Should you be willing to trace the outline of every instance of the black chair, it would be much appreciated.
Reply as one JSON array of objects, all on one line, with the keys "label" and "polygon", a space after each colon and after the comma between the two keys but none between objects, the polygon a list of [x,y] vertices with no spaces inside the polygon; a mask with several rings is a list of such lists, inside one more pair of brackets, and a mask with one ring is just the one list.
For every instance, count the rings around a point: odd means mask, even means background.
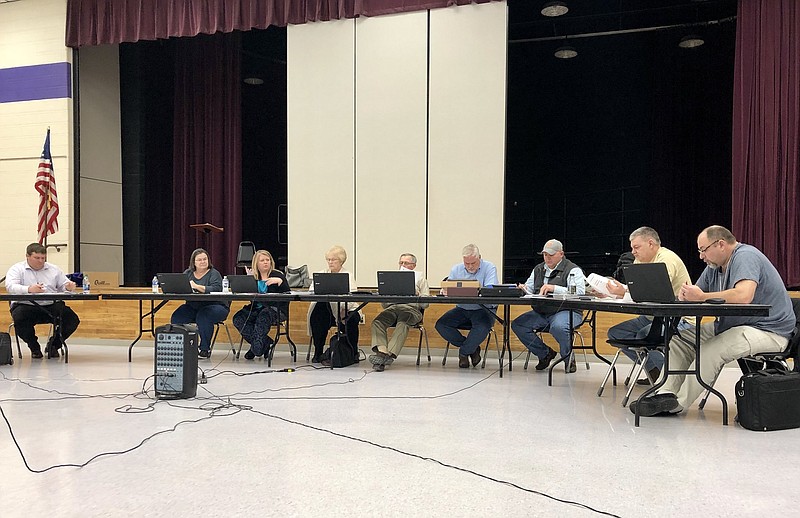
[{"label": "black chair", "polygon": [[246,269],[251,267],[253,257],[255,254],[256,249],[254,243],[249,241],[244,241],[239,244],[237,252],[236,266],[240,268],[244,268]]},{"label": "black chair", "polygon": [[[485,368],[487,354],[491,338],[494,337],[498,359],[502,353],[499,345],[499,341],[493,327],[489,330],[483,350],[483,355],[481,368]],[[452,345],[447,341],[442,361],[442,366],[445,366],[450,345]],[[470,323],[469,323],[456,327],[460,330],[467,331],[471,330],[472,327]]]},{"label": "black chair", "polygon": [[[609,378],[615,371],[616,363],[622,352],[622,347],[627,347],[636,352],[637,359],[625,381],[625,385],[628,386],[625,396],[622,401],[622,407],[626,406],[635,385],[631,380],[637,380],[642,370],[648,355],[650,351],[657,350],[663,351],[664,339],[663,333],[664,329],[664,321],[663,317],[655,317],[652,322],[649,333],[643,339],[622,339],[616,340],[608,339],[606,342],[619,348],[611,363],[602,383],[597,393],[598,397],[602,396],[605,386]],[[649,378],[649,373],[646,373],[651,384],[653,384],[657,381]]]},{"label": "black chair", "polygon": [[222,321],[214,323],[214,331],[211,342],[209,348],[212,353],[221,327],[224,327],[228,338],[232,354],[237,354],[232,339],[229,329],[227,326],[225,321]]},{"label": "black chair", "polygon": [[[295,364],[297,357],[297,349],[296,345],[291,338],[289,334],[289,317],[287,313],[287,318],[281,321],[275,326],[276,330],[276,334],[269,352],[268,359],[268,366],[271,367],[272,361],[274,356],[274,352],[281,336],[285,336],[288,342],[292,361]],[[241,343],[240,345],[240,351],[241,349]],[[238,352],[237,357],[238,359]]]},{"label": "black chair", "polygon": [[[580,330],[585,322],[586,322],[591,318],[590,315],[591,312],[587,312],[584,316],[579,324],[575,328],[573,332],[573,340],[572,344],[574,348],[576,340],[580,340],[580,347],[583,352],[586,369],[589,370],[590,366],[588,361],[588,357],[586,353],[587,348],[582,334]],[[527,370],[530,358],[532,353],[528,350],[526,355],[526,359],[522,370]],[[575,351],[571,350],[568,366],[574,359],[575,357]],[[547,331],[536,331],[539,333]]]},{"label": "black chair", "polygon": [[[758,353],[751,356],[744,357],[737,360],[740,368],[744,374],[762,369],[765,363],[767,368],[776,367],[789,370],[788,360],[793,359],[793,370],[800,371],[800,366],[798,363],[798,357],[800,353],[800,299],[791,299],[793,310],[795,316],[796,322],[795,328],[784,351]],[[707,390],[698,406],[703,409],[711,392]]]},{"label": "black chair", "polygon": [[[22,355],[20,341],[18,336],[14,333],[18,354],[18,358],[22,359]],[[48,334],[48,341],[53,335],[55,331],[55,326],[54,322],[49,324],[38,324],[41,325],[46,325],[50,326]],[[10,336],[14,327],[14,323],[13,322],[9,325],[8,332]],[[61,349],[63,352],[63,345]]]}]

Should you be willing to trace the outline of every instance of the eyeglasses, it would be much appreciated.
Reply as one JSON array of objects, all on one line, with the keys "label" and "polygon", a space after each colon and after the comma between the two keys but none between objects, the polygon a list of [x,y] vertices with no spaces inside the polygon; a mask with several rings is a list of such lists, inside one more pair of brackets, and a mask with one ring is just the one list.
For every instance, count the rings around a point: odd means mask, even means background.
[{"label": "eyeglasses", "polygon": [[717,239],[719,240],[716,240],[704,247],[700,248],[697,249],[698,253],[703,254],[705,254],[707,250],[719,242],[721,240]]},{"label": "eyeglasses", "polygon": [[408,266],[413,265],[416,263],[409,261],[404,261],[400,260],[398,264],[401,266]]}]

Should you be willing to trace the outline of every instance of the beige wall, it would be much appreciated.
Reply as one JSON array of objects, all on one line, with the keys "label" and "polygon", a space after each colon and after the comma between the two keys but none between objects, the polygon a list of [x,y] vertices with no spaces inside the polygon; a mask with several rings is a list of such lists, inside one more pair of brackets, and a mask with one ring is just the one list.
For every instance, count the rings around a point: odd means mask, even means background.
[{"label": "beige wall", "polygon": [[83,48],[79,54],[80,75],[80,208],[81,212],[80,227],[81,270],[88,271],[119,272],[122,282],[123,262],[121,144],[119,57],[117,44]]},{"label": "beige wall", "polygon": [[417,254],[428,277],[435,282],[448,274],[451,265],[459,261],[462,246],[474,241],[485,257],[502,269],[507,5],[503,2],[386,16],[288,27],[289,264],[308,264],[313,271],[324,267],[323,252],[331,243],[343,244],[350,254],[347,267],[354,272],[359,286],[375,286],[375,270],[396,268],[396,257],[406,250]]},{"label": "beige wall", "polygon": [[[33,190],[39,160],[48,126],[51,130],[51,148],[60,208],[59,231],[48,238],[48,243],[66,243],[59,253],[53,249],[49,250],[48,259],[66,271],[72,271],[74,250],[72,235],[73,210],[72,103],[71,98],[33,101],[0,103],[0,172],[3,200],[0,204],[0,219],[3,223],[3,245],[0,249],[0,276],[4,275],[10,265],[24,259],[25,246],[37,239],[38,194]],[[0,4],[0,69],[60,62],[71,62],[72,51],[64,46],[65,34],[66,0],[35,0]]]}]

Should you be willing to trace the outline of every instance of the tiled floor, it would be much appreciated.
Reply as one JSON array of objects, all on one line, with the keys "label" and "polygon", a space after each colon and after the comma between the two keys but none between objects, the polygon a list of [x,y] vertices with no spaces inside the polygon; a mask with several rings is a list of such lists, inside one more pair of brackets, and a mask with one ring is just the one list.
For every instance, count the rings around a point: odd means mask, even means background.
[{"label": "tiled floor", "polygon": [[[643,419],[641,428],[633,427],[633,414],[620,406],[623,388],[608,388],[602,398],[595,395],[606,369],[596,362],[567,377],[560,369],[551,388],[542,372],[522,371],[522,360],[500,380],[492,361],[483,369],[460,370],[453,361],[443,368],[437,355],[430,365],[415,366],[413,356],[402,356],[383,373],[372,372],[368,363],[338,370],[298,368],[296,372],[271,372],[262,361],[233,361],[223,349],[200,363],[209,382],[199,387],[197,399],[169,401],[152,399],[152,347],[136,347],[133,364],[126,361],[127,349],[115,343],[71,344],[70,361],[25,359],[0,368],[0,404],[31,470],[27,470],[4,422],[0,422],[0,516],[352,516],[590,516],[607,513],[620,516],[796,516],[797,445],[800,430],[763,433],[749,432],[732,423],[736,405],[731,404],[731,426],[721,426],[721,404],[713,399],[702,413],[695,407],[676,417]],[[718,385],[732,403],[737,370],[725,370]],[[285,351],[277,352],[274,370],[292,366]],[[88,463],[85,467],[57,466]]]}]

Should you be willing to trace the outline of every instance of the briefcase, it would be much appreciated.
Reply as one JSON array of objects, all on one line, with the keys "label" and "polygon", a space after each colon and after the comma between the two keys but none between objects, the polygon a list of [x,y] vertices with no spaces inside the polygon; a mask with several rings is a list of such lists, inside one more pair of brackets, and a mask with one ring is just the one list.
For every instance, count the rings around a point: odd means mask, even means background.
[{"label": "briefcase", "polygon": [[736,419],[743,428],[756,431],[765,431],[789,429],[800,427],[800,372],[794,372],[781,369],[768,369],[744,374],[736,385],[736,400],[738,411]]}]

